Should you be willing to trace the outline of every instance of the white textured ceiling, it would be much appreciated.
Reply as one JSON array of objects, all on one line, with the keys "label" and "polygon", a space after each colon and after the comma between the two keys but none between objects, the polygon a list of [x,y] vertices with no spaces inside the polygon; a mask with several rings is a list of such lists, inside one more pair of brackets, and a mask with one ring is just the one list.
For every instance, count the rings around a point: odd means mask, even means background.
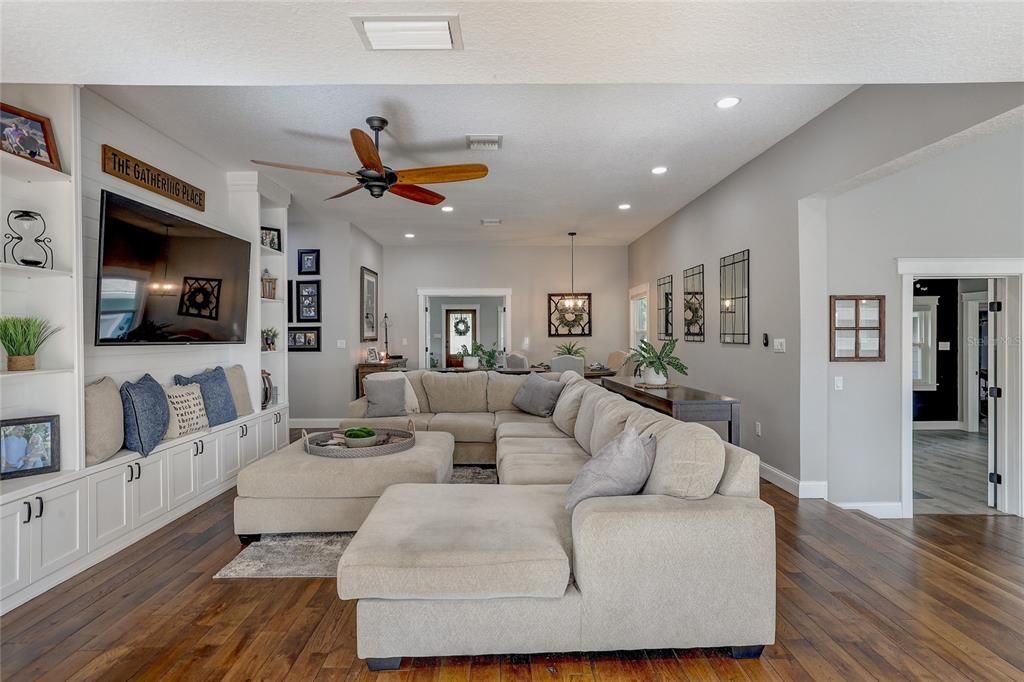
[{"label": "white textured ceiling", "polygon": [[[285,84],[390,83],[394,84],[593,83],[868,83],[1010,81],[1024,78],[1024,2],[501,2],[465,1],[391,2],[131,1],[23,2],[3,0],[0,78],[5,82],[65,82],[124,84]],[[457,13],[466,50],[457,52],[367,53],[349,20],[353,15]]]},{"label": "white textured ceiling", "polygon": [[[102,96],[227,170],[257,170],[248,160],[254,158],[345,170],[359,167],[347,135],[350,127],[363,127],[366,116],[380,113],[392,122],[380,140],[383,162],[394,168],[481,161],[491,168],[485,180],[429,186],[447,196],[454,213],[388,195],[376,200],[365,191],[327,202],[322,199],[354,184],[347,179],[265,168],[258,169],[294,192],[290,216],[298,223],[352,221],[383,244],[408,243],[403,234],[416,233],[416,243],[451,244],[467,241],[527,244],[565,244],[568,230],[578,230],[580,244],[627,244],[853,90],[851,86],[561,85],[443,86],[148,87],[144,86],[91,86]],[[504,146],[499,152],[472,152],[465,148],[467,133],[503,133]],[[718,110],[713,104],[724,95],[740,96],[743,103],[730,110]],[[482,218],[502,218],[501,227],[481,227]],[[670,168],[666,174],[654,177],[649,170],[658,164]],[[630,211],[618,211],[619,203],[631,203]]]}]

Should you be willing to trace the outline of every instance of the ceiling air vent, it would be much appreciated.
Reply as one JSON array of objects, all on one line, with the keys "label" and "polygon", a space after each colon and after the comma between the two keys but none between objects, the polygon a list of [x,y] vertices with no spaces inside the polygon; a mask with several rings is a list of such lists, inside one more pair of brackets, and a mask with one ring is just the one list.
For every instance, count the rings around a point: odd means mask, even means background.
[{"label": "ceiling air vent", "polygon": [[471,134],[466,136],[468,149],[475,151],[497,151],[502,148],[503,136],[499,134]]},{"label": "ceiling air vent", "polygon": [[366,49],[371,51],[384,50],[462,50],[463,46],[458,16],[372,16],[352,17],[353,23]]},{"label": "ceiling air vent", "polygon": [[489,226],[498,226],[502,224],[502,220],[498,218],[485,218],[480,221],[481,225],[486,227]]}]

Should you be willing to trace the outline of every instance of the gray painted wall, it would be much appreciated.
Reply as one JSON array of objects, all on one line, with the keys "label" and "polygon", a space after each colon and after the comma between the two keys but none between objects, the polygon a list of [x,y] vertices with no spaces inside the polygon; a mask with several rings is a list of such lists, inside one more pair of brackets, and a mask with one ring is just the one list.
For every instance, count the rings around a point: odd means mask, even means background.
[{"label": "gray painted wall", "polygon": [[[378,342],[359,343],[359,300],[360,266],[366,266],[378,272],[380,287],[384,286],[382,247],[357,227],[346,222],[327,224],[289,226],[288,279],[296,280],[297,253],[299,249],[317,248],[321,250],[321,275],[300,278],[304,280],[320,279],[322,296],[321,353],[289,352],[289,395],[291,420],[340,418],[355,395],[355,365],[364,359],[366,346],[376,346],[383,352],[383,334]],[[344,350],[337,347],[337,340],[345,340],[347,346]]]},{"label": "gray painted wall", "polygon": [[[1006,111],[1024,102],[1024,84],[970,84],[960,85],[867,86],[860,89],[746,165],[629,246],[629,287],[647,282],[654,293],[656,278],[672,273],[678,283],[683,268],[704,263],[708,312],[705,343],[682,343],[680,357],[690,368],[689,384],[734,395],[743,402],[742,440],[768,464],[794,477],[801,476],[800,429],[800,320],[798,239],[798,201]],[[718,341],[718,258],[748,247],[751,251],[751,346],[722,346]],[[775,354],[759,344],[761,332],[787,339],[787,354]],[[754,437],[754,421],[763,423],[763,437]],[[824,478],[824,460],[814,476]]]},{"label": "gray painted wall", "polygon": [[900,499],[900,411],[901,389],[900,364],[901,278],[896,274],[896,257],[1024,257],[1024,120],[1020,119],[1016,128],[973,139],[911,167],[828,200],[828,258],[830,294],[857,293],[886,295],[887,361],[883,363],[831,363],[829,378],[844,376],[844,390],[829,392],[829,430],[828,451],[829,499],[836,502],[890,502]]},{"label": "gray painted wall", "polygon": [[552,358],[554,346],[564,340],[577,340],[588,348],[588,357],[604,362],[610,352],[628,345],[628,310],[627,247],[576,247],[576,290],[593,294],[593,336],[574,339],[550,338],[547,334],[547,293],[569,290],[569,247],[491,246],[387,246],[384,250],[384,269],[392,275],[384,291],[384,309],[395,319],[394,338],[409,341],[400,351],[410,357],[410,367],[418,363],[416,344],[418,339],[417,288],[512,288],[512,318],[508,346],[511,351],[525,351],[531,361],[543,361]]}]

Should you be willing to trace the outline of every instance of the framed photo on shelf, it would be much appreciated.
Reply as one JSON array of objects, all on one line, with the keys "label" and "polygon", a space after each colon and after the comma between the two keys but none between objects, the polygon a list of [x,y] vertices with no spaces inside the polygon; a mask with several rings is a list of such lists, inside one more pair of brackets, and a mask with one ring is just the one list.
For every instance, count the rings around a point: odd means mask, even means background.
[{"label": "framed photo on shelf", "polygon": [[261,245],[277,251],[282,251],[281,234],[281,230],[277,228],[265,227],[261,227],[260,235],[261,241]]},{"label": "framed photo on shelf", "polygon": [[55,472],[60,471],[60,418],[57,414],[27,418],[7,419],[0,421],[0,479],[9,479]]},{"label": "framed photo on shelf", "polygon": [[46,117],[0,102],[0,147],[4,151],[29,160],[62,173],[58,150],[56,145],[50,120]]},{"label": "framed photo on shelf", "polygon": [[363,266],[361,270],[360,287],[360,304],[359,308],[360,320],[360,341],[378,341],[377,321],[378,289],[378,273]]},{"label": "framed photo on shelf", "polygon": [[297,273],[301,276],[320,275],[320,249],[300,249],[298,252],[298,268]]},{"label": "framed photo on shelf", "polygon": [[321,322],[321,280],[297,281],[296,312],[296,322],[301,323]]},{"label": "framed photo on shelf", "polygon": [[367,363],[381,363],[381,358],[377,348],[375,347],[367,347]]},{"label": "framed photo on shelf", "polygon": [[288,348],[289,352],[321,352],[321,328],[317,327],[300,327],[296,326],[288,328],[287,337]]}]

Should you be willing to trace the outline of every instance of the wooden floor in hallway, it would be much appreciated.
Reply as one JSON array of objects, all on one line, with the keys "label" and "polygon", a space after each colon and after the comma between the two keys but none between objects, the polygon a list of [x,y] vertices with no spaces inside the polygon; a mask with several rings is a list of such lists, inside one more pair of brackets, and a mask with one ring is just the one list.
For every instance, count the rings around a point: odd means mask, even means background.
[{"label": "wooden floor in hallway", "polygon": [[777,510],[778,641],[758,660],[736,661],[713,649],[404,660],[401,671],[370,674],[355,653],[355,603],[338,600],[333,579],[299,579],[212,581],[212,576],[241,549],[232,531],[232,490],[0,619],[0,676],[4,680],[410,680],[899,680],[1024,680],[1024,519],[1008,516],[923,516],[912,520],[883,522],[815,500],[799,500],[764,482],[761,496]]},{"label": "wooden floor in hallway", "polygon": [[1001,514],[996,509],[989,507],[987,502],[988,482],[988,437],[986,433],[951,430],[918,430],[913,433],[913,466],[914,514]]}]

